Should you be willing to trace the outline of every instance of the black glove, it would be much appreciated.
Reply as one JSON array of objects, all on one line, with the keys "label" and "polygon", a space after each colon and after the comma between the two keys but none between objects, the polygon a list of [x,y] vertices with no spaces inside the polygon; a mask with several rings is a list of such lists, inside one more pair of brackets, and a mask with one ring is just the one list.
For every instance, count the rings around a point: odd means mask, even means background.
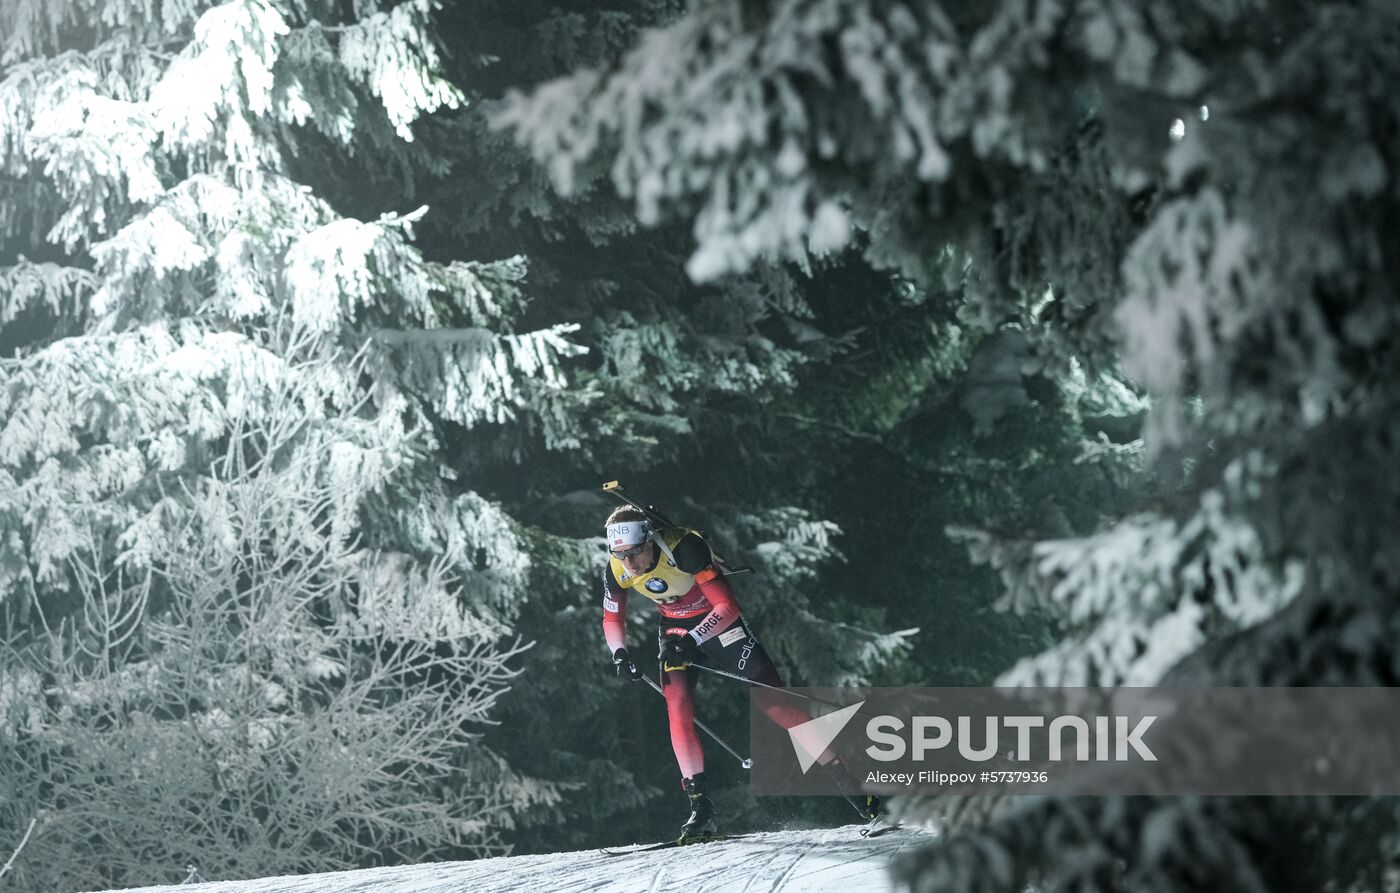
[{"label": "black glove", "polygon": [[613,655],[613,660],[616,672],[619,679],[625,678],[635,682],[642,679],[644,674],[636,664],[632,661],[626,648],[618,648]]},{"label": "black glove", "polygon": [[698,657],[698,646],[689,634],[669,637],[662,642],[659,657],[662,664],[663,671],[686,670]]}]

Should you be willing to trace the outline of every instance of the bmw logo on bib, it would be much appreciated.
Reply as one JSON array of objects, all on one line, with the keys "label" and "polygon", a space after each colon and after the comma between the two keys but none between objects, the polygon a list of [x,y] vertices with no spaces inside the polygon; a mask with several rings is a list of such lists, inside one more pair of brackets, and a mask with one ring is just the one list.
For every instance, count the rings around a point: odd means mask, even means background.
[{"label": "bmw logo on bib", "polygon": [[665,580],[657,577],[653,577],[646,580],[644,586],[650,592],[656,594],[664,593],[668,589],[668,585]]}]

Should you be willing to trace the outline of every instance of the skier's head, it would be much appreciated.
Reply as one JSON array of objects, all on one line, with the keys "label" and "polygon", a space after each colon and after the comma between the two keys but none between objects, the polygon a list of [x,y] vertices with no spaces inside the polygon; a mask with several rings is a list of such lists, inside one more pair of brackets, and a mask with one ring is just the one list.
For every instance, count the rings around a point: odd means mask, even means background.
[{"label": "skier's head", "polygon": [[637,574],[649,568],[653,561],[655,548],[652,542],[651,524],[642,512],[629,506],[621,506],[611,513],[606,522],[606,529],[608,545],[611,555],[620,561],[629,574]]}]

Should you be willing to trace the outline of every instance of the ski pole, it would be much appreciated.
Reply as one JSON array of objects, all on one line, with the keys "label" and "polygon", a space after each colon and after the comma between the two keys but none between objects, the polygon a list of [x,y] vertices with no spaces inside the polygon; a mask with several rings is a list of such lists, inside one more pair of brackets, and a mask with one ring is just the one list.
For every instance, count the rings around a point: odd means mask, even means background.
[{"label": "ski pole", "polygon": [[761,682],[699,663],[691,663],[690,666],[737,681],[758,687],[765,688],[837,708],[846,706],[788,689]]},{"label": "ski pole", "polygon": [[[843,708],[848,706],[798,692],[793,690],[767,684],[699,663],[691,663],[690,666],[753,686],[770,689],[835,708]],[[872,718],[858,711],[856,715]]]},{"label": "ski pole", "polygon": [[[698,719],[694,719],[694,724],[708,735],[738,760],[745,770],[751,769],[752,760],[744,757],[707,726]],[[658,683],[649,676],[643,676],[646,682],[660,695],[664,698],[664,693]]]}]

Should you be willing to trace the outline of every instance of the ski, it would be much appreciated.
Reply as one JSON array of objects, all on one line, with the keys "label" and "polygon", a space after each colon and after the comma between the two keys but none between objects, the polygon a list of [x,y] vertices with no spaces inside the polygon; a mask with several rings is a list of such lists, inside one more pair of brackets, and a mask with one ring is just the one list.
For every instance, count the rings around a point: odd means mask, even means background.
[{"label": "ski", "polygon": [[711,843],[739,839],[749,835],[743,834],[735,834],[733,835],[712,835],[691,841],[671,840],[653,844],[637,846],[625,849],[599,848],[602,854],[608,856],[622,856],[639,853],[643,853],[688,846],[696,846]]},{"label": "ski", "polygon": [[860,836],[868,839],[878,837],[896,830],[900,830],[903,826],[897,822],[892,824],[885,821],[881,817],[876,817],[860,829]]}]

